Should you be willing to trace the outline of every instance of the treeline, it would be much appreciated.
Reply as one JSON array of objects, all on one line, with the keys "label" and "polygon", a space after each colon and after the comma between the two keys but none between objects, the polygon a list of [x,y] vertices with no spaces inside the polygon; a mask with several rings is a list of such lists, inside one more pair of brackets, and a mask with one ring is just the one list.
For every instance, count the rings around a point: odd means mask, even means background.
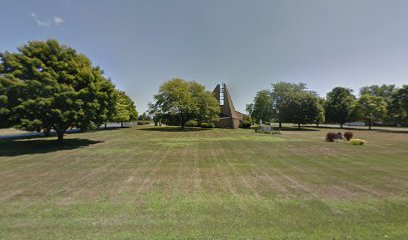
[{"label": "treeline", "polygon": [[83,130],[94,128],[111,121],[120,122],[136,120],[138,114],[133,101],[122,91],[117,90],[111,80],[104,77],[101,68],[93,65],[85,55],[77,53],[74,49],[62,45],[55,40],[33,41],[18,48],[18,52],[12,53],[8,52],[0,53],[0,128],[14,127],[30,131],[43,131],[48,135],[52,129],[57,133],[58,139],[62,140],[67,129],[74,127]]},{"label": "treeline", "polygon": [[408,84],[398,88],[393,85],[374,85],[361,88],[359,96],[353,95],[353,90],[342,87],[337,87],[330,91],[325,98],[319,97],[317,93],[306,88],[306,84],[302,83],[295,84],[295,83],[280,82],[272,84],[271,89],[262,90],[257,93],[252,102],[246,106],[246,109],[254,121],[275,121],[279,123],[279,127],[284,123],[296,123],[300,129],[301,124],[310,124],[331,123],[340,124],[340,128],[346,123],[356,121],[364,121],[370,128],[374,123],[378,124],[399,126],[408,124]]}]

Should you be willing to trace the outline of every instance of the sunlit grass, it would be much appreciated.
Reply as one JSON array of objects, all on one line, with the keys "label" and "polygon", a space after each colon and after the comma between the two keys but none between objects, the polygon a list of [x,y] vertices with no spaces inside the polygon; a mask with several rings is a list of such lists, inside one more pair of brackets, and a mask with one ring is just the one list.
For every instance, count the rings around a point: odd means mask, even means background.
[{"label": "sunlit grass", "polygon": [[0,142],[0,239],[173,239],[177,238],[280,239],[406,239],[408,232],[408,150],[406,146],[408,134],[367,131],[354,131],[355,137],[367,140],[367,145],[358,147],[345,143],[329,143],[324,141],[325,133],[331,129],[315,131],[283,131],[281,135],[256,134],[252,129],[225,130],[221,129],[186,131],[170,128],[135,128],[72,134],[67,136],[65,146],[55,145],[55,137]]}]

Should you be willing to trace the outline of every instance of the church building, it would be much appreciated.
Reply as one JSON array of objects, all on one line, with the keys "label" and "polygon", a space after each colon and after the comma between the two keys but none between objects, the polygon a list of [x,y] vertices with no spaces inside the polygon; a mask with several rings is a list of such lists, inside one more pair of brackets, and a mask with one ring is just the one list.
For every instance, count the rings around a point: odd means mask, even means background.
[{"label": "church building", "polygon": [[220,105],[221,112],[220,113],[219,120],[215,125],[220,128],[239,128],[240,124],[244,121],[244,114],[241,113],[235,110],[232,100],[226,85],[225,83],[220,84],[216,86],[213,92],[217,100],[219,101]]}]

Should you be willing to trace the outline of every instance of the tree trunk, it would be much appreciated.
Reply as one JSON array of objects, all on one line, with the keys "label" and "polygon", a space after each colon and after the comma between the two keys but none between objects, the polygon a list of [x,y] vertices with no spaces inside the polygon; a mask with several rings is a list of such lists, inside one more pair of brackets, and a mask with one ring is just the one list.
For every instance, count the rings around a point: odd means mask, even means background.
[{"label": "tree trunk", "polygon": [[343,129],[343,123],[340,123],[340,128]]},{"label": "tree trunk", "polygon": [[370,119],[368,123],[369,125],[369,130],[371,130],[372,124],[371,120]]},{"label": "tree trunk", "polygon": [[105,129],[107,129],[107,123],[105,123]]},{"label": "tree trunk", "polygon": [[302,128],[301,127],[299,122],[298,125],[298,129]]},{"label": "tree trunk", "polygon": [[59,131],[57,132],[58,140],[61,144],[63,140],[63,137],[64,133]]},{"label": "tree trunk", "polygon": [[121,120],[121,128],[123,128],[123,122]]},{"label": "tree trunk", "polygon": [[319,122],[316,122],[316,126],[318,129],[319,125]]},{"label": "tree trunk", "polygon": [[282,127],[282,123],[283,122],[279,121],[279,126],[280,130]]}]

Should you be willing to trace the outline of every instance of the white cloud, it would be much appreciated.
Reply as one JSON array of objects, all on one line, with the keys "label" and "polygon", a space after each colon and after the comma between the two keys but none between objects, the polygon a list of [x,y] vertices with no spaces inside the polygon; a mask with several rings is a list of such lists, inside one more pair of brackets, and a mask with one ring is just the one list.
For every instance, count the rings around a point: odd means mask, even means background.
[{"label": "white cloud", "polygon": [[38,26],[45,27],[50,27],[51,25],[52,24],[48,21],[41,20],[37,17],[36,13],[32,12],[31,15],[37,24]]},{"label": "white cloud", "polygon": [[60,26],[65,23],[65,21],[62,17],[56,16],[53,17],[52,20],[45,19],[47,20],[41,19],[39,18],[36,13],[32,12],[31,15],[37,24],[38,26],[43,27]]},{"label": "white cloud", "polygon": [[63,18],[56,16],[54,16],[53,21],[56,26],[58,26],[66,22],[65,21]]}]

